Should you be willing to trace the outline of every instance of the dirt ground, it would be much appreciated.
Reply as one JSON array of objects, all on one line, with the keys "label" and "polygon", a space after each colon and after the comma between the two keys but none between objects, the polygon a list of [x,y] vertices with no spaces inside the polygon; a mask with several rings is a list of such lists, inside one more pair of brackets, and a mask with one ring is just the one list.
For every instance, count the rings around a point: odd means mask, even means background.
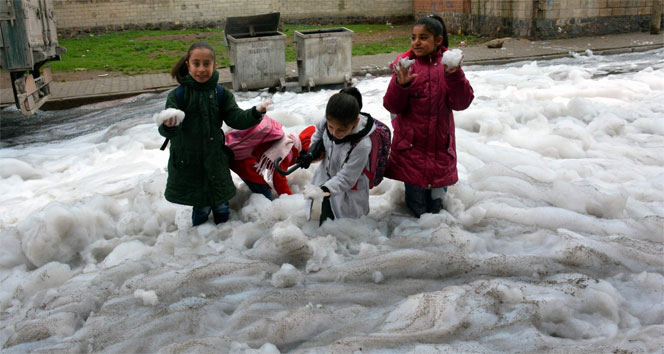
[{"label": "dirt ground", "polygon": [[[410,26],[406,25],[397,25],[388,30],[366,33],[357,33],[353,35],[353,43],[358,44],[377,43],[390,40],[402,38],[405,40],[410,37]],[[54,72],[52,76],[55,82],[74,81],[81,81],[101,78],[118,77],[125,76],[120,72],[96,71],[89,71],[66,72]],[[204,40],[202,37],[208,37],[219,34],[215,33],[199,33],[197,34],[165,35],[156,38],[168,40],[181,40],[189,43]],[[4,88],[5,83],[9,83],[10,77],[9,72],[0,69],[0,80]],[[293,42],[293,34],[286,30],[287,39],[286,45]],[[153,35],[152,36],[138,37],[134,39],[135,41],[156,39]]]}]

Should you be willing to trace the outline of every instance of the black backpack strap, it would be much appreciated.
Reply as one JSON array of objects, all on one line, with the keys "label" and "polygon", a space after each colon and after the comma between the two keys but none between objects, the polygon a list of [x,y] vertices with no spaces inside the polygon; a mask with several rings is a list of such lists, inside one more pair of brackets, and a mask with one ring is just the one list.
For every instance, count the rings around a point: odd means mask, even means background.
[{"label": "black backpack strap", "polygon": [[163,143],[160,148],[160,150],[164,151],[166,148],[168,144],[170,139],[169,138],[165,138],[165,139]]},{"label": "black backpack strap", "polygon": [[175,93],[176,101],[180,110],[184,110],[185,106],[184,99],[184,87],[183,85],[179,85],[175,90]]},{"label": "black backpack strap", "polygon": [[367,117],[367,123],[364,129],[357,133],[360,136],[351,141],[351,147],[349,150],[343,163],[344,165],[348,160],[350,156],[350,155],[354,149],[363,137],[366,136],[373,126],[374,124],[374,118],[368,114],[363,113],[361,113],[366,115]]},{"label": "black backpack strap", "polygon": [[217,93],[218,107],[221,111],[223,100],[224,87],[220,84],[217,84],[216,93]]},{"label": "black backpack strap", "polygon": [[[181,111],[184,107],[184,86],[180,85],[175,89],[175,96],[178,107]],[[163,143],[160,148],[161,151],[165,150],[168,144],[170,139],[166,137]]]}]

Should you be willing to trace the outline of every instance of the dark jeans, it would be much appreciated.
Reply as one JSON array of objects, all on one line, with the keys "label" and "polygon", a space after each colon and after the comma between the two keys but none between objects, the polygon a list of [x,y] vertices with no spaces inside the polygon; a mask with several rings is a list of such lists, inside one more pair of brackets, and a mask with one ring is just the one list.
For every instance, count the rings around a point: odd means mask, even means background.
[{"label": "dark jeans", "polygon": [[226,202],[214,207],[207,206],[203,207],[193,207],[192,214],[192,222],[193,226],[199,225],[207,221],[209,217],[210,212],[212,212],[214,218],[215,224],[226,222],[228,220],[230,213],[229,207],[229,203]]},{"label": "dark jeans", "polygon": [[[439,213],[443,208],[443,202],[441,198],[433,199],[431,195],[432,190],[407,184],[405,184],[405,197],[406,205],[415,216],[419,218],[423,213]],[[447,187],[443,187],[446,192]]]},{"label": "dark jeans", "polygon": [[266,184],[263,184],[251,182],[243,179],[243,180],[250,190],[254,193],[262,194],[267,198],[270,200],[272,199],[272,192],[270,186]]}]

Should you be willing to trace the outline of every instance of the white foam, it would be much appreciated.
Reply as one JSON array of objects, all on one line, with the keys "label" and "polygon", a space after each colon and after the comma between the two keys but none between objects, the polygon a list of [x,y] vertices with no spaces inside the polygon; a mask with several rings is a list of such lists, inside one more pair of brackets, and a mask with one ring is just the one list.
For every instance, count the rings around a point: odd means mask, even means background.
[{"label": "white foam", "polygon": [[462,50],[458,49],[451,49],[446,51],[445,51],[441,60],[441,63],[445,65],[450,68],[459,67],[463,58],[463,54]]},{"label": "white foam", "polygon": [[[664,90],[660,51],[609,57],[588,54],[546,63],[528,62],[502,66],[471,66],[465,70],[477,97],[467,110],[455,113],[459,181],[446,190],[443,212],[412,218],[405,203],[403,182],[387,179],[370,191],[370,215],[356,220],[306,221],[304,191],[317,164],[288,176],[293,193],[270,200],[252,192],[238,176],[231,175],[237,188],[228,223],[191,226],[191,207],[170,203],[164,199],[168,153],[158,149],[163,141],[150,117],[161,109],[166,94],[142,97],[134,108],[128,101],[88,108],[108,119],[129,117],[97,132],[67,140],[0,148],[0,310],[0,347],[9,352],[82,350],[97,352],[201,352],[274,353],[291,351],[404,353],[411,352],[538,352],[547,347],[566,352],[660,352],[664,307],[664,262],[662,258],[664,211],[664,132],[661,121]],[[269,112],[294,134],[323,118],[327,101],[337,90],[273,93],[274,109]],[[356,79],[366,112],[390,126],[390,116],[381,103],[391,77]],[[268,92],[236,92],[237,103],[246,109],[266,99]]]},{"label": "white foam", "polygon": [[181,124],[185,117],[185,113],[179,109],[171,108],[167,108],[153,115],[153,119],[156,125],[160,126],[166,121],[172,118],[175,118],[175,127]]}]

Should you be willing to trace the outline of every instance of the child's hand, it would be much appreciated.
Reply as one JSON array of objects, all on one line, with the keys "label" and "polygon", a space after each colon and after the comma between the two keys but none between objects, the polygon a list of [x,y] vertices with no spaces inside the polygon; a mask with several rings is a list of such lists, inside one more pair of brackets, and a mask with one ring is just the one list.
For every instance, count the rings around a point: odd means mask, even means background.
[{"label": "child's hand", "polygon": [[296,161],[299,165],[301,168],[305,169],[309,168],[314,159],[313,155],[309,152],[307,151],[303,151],[296,159]]},{"label": "child's hand", "polygon": [[273,105],[273,101],[269,98],[265,100],[255,108],[260,113],[266,113],[267,110],[269,106]]},{"label": "child's hand", "polygon": [[180,110],[172,108],[168,108],[159,112],[153,115],[153,119],[157,126],[159,126],[163,124],[168,127],[178,126],[185,118],[185,113]]},{"label": "child's hand", "polygon": [[171,117],[164,121],[163,124],[168,127],[172,127],[177,125],[177,118],[175,117]]},{"label": "child's hand", "polygon": [[410,84],[417,76],[417,74],[412,74],[412,76],[409,72],[409,68],[407,67],[400,67],[397,71],[397,83],[402,86],[404,86]]},{"label": "child's hand", "polygon": [[460,66],[463,61],[464,55],[462,51],[458,49],[453,49],[451,50],[447,50],[443,55],[441,62],[444,66],[445,72],[449,74],[456,72]]},{"label": "child's hand", "polygon": [[304,188],[303,193],[304,197],[305,197],[312,200],[321,199],[325,197],[330,195],[330,193],[329,192],[325,192],[321,187],[312,185],[306,185]]},{"label": "child's hand", "polygon": [[459,68],[458,66],[454,67],[449,67],[445,65],[445,71],[447,74],[451,74],[457,71]]}]

